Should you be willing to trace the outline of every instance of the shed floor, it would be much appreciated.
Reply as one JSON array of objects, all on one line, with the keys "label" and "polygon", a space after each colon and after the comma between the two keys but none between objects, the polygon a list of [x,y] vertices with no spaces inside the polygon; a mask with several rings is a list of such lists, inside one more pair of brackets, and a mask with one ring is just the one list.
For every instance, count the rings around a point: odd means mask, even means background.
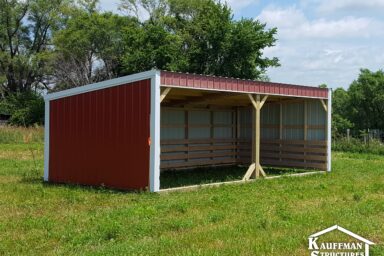
[{"label": "shed floor", "polygon": [[[220,167],[207,167],[191,169],[175,170],[165,170],[161,172],[160,179],[161,189],[179,187],[193,185],[209,184],[209,183],[230,181],[241,180],[249,167],[229,166],[222,166]],[[290,174],[297,173],[309,172],[314,170],[299,169],[289,168],[283,168],[263,167],[264,171],[266,172],[267,176],[274,176]]]}]

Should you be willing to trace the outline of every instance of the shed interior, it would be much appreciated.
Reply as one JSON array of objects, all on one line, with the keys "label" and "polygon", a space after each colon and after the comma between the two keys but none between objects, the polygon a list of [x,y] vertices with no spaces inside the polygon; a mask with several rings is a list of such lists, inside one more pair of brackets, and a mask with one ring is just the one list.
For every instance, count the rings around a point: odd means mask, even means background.
[{"label": "shed interior", "polygon": [[[260,95],[257,102],[266,102],[260,105],[260,127],[257,128],[256,105],[249,94],[241,93],[193,89],[162,87],[161,92],[161,115],[160,142],[161,146],[160,167],[161,171],[168,170],[206,166],[239,165],[251,166],[255,162],[256,154],[259,149],[260,166],[286,167],[327,170],[327,115],[325,102],[321,99],[277,96],[273,95]],[[243,177],[249,178],[253,172],[251,171]],[[261,175],[265,171],[260,167]],[[255,142],[259,137],[259,143]]]}]

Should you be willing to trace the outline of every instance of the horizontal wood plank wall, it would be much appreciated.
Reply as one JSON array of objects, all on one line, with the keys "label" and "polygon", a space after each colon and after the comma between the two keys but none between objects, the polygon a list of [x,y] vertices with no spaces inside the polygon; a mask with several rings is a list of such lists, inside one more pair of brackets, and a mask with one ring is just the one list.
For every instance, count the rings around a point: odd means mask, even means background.
[{"label": "horizontal wood plank wall", "polygon": [[[190,168],[204,166],[240,164],[248,165],[251,161],[251,126],[251,111],[247,108],[240,108],[239,112],[235,108],[221,109],[175,108],[163,107],[162,111],[161,134],[161,169],[171,169]],[[301,168],[311,168],[326,170],[327,160],[327,142],[323,138],[323,133],[326,127],[318,102],[309,100],[307,129],[309,133],[309,140],[302,140],[300,135],[296,136],[288,136],[289,130],[304,132],[304,122],[286,122],[287,117],[280,116],[280,104],[273,103],[268,107],[268,102],[261,117],[261,162],[262,166],[290,167]],[[295,108],[287,110],[282,111],[291,118],[295,117]],[[282,103],[282,109],[288,107],[290,103]],[[284,136],[279,140],[279,132]],[[297,136],[300,139],[292,139]]]},{"label": "horizontal wood plank wall", "polygon": [[[230,164],[249,164],[251,161],[251,141],[248,139],[233,139],[173,140],[162,140],[161,159],[161,169],[173,169],[202,166]],[[327,141],[315,141],[293,140],[289,141],[279,140],[261,140],[261,165],[266,166],[287,167],[310,168],[326,170],[327,156],[326,150],[327,146]]]},{"label": "horizontal wood plank wall", "polygon": [[[326,170],[327,162],[327,141],[316,141],[294,140],[261,140],[261,164],[264,166],[289,167],[306,168],[313,168],[322,170]],[[251,142],[242,142],[241,145],[242,150],[240,159],[242,163],[246,164],[251,162],[250,156],[251,146]]]},{"label": "horizontal wood plank wall", "polygon": [[234,164],[238,163],[238,141],[236,138],[236,109],[232,108],[213,109],[201,108],[174,108],[166,107],[162,109],[163,118],[161,122],[162,135],[161,140],[161,169],[173,169],[211,165]]},{"label": "horizontal wood plank wall", "polygon": [[235,164],[239,164],[238,151],[239,147],[241,147],[238,139],[190,139],[186,140],[162,140],[161,143],[162,148],[161,151],[161,169],[173,169],[189,167],[194,167],[212,165]]}]

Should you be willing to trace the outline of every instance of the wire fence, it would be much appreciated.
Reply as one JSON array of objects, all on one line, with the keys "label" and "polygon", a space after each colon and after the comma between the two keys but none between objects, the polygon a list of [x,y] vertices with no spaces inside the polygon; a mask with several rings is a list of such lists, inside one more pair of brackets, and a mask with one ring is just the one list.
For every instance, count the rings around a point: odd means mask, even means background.
[{"label": "wire fence", "polygon": [[376,141],[384,142],[384,130],[378,129],[355,130],[353,130],[347,129],[345,135],[346,133],[344,140],[345,138],[348,142],[349,141],[353,138],[355,139],[359,139],[366,144],[367,144],[371,141],[375,140]]}]

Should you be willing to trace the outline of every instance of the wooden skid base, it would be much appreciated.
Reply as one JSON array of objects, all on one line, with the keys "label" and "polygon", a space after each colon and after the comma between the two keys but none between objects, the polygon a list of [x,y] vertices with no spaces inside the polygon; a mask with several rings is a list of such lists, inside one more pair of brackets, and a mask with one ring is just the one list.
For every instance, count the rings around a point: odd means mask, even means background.
[{"label": "wooden skid base", "polygon": [[[218,187],[224,185],[238,184],[242,184],[250,182],[254,182],[258,180],[256,179],[250,179],[248,180],[239,180],[224,182],[211,183],[207,184],[195,185],[180,187],[162,189],[157,193],[165,193],[163,194],[174,192],[181,191],[179,192],[198,190],[196,189],[211,187]],[[325,174],[328,172],[322,171],[316,171],[314,172],[308,172],[292,174],[275,176],[269,176],[264,178],[267,179],[274,179],[286,177],[306,176],[310,175],[319,174]]]}]

